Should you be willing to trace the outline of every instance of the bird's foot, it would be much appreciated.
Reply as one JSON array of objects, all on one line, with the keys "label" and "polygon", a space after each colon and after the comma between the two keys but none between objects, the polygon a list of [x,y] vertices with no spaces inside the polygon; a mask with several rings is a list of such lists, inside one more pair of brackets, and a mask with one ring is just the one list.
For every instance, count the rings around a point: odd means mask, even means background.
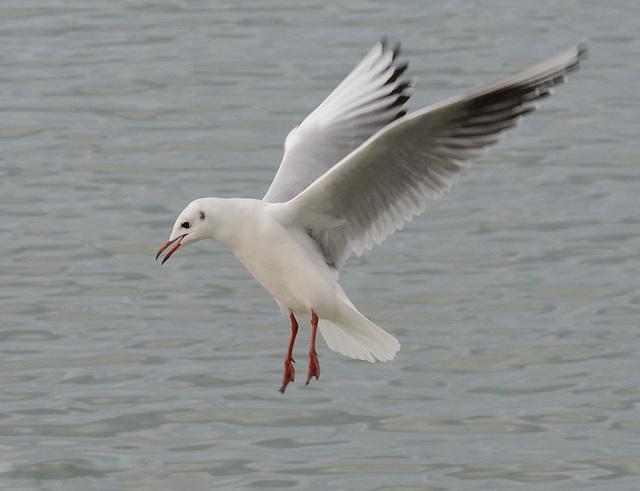
[{"label": "bird's foot", "polygon": [[280,389],[280,393],[284,393],[287,386],[289,382],[294,382],[295,376],[295,371],[293,365],[296,361],[292,358],[286,357],[284,364],[285,365],[283,383]]},{"label": "bird's foot", "polygon": [[312,377],[318,379],[320,375],[320,371],[319,362],[317,356],[317,352],[316,354],[315,350],[309,353],[309,364],[308,375],[306,385],[308,385]]}]

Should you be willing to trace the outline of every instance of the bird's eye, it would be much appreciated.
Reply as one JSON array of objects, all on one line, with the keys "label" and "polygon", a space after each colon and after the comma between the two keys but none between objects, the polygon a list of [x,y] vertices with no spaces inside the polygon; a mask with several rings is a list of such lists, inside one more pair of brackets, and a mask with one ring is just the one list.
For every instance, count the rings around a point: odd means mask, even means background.
[{"label": "bird's eye", "polygon": [[188,221],[184,221],[183,223],[182,221],[181,227],[185,229],[189,229],[190,227],[190,223]]}]

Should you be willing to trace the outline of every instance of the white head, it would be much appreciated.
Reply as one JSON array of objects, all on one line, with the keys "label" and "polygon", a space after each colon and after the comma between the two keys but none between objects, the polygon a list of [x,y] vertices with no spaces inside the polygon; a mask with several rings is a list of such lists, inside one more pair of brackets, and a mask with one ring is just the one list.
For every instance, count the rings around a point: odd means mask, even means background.
[{"label": "white head", "polygon": [[156,260],[168,248],[173,245],[173,247],[163,259],[162,264],[168,260],[173,253],[177,251],[179,247],[188,245],[209,237],[207,222],[207,213],[205,209],[203,200],[195,200],[188,205],[182,212],[177,219],[175,223],[169,240],[165,245],[161,247],[156,256]]}]

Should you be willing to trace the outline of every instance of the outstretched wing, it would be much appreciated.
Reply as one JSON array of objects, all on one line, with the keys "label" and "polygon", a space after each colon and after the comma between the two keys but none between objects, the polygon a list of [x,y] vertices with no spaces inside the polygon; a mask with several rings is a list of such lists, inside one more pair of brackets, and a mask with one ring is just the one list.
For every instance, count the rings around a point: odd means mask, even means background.
[{"label": "outstretched wing", "polygon": [[263,199],[268,202],[284,202],[294,197],[379,130],[406,113],[405,105],[412,92],[413,81],[401,79],[409,63],[398,61],[399,44],[390,48],[386,38],[380,41],[339,85],[302,123],[291,131],[286,139],[284,156],[274,180]]},{"label": "outstretched wing", "polygon": [[588,48],[581,44],[569,51],[482,88],[428,107],[401,118],[380,131],[320,177],[287,204],[299,224],[310,229],[310,234],[319,244],[327,262],[339,268],[353,252],[359,254],[377,244],[425,209],[427,198],[436,199],[449,190],[453,180],[471,159],[477,158],[487,146],[498,141],[504,131],[516,125],[521,116],[536,109],[535,101],[551,94],[551,87],[564,82],[568,72],[577,69]]}]

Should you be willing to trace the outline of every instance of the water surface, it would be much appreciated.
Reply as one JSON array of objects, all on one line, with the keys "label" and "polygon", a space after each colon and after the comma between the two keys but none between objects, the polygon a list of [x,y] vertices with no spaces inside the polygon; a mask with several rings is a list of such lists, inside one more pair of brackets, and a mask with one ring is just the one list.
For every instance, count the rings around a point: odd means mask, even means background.
[{"label": "water surface", "polygon": [[[336,2],[83,2],[5,1],[0,9],[0,115],[0,199],[2,254],[0,261],[0,490],[332,489],[634,489],[640,477],[639,431],[640,307],[640,145],[638,8],[634,2],[447,2],[443,5],[358,1],[346,7]],[[283,396],[278,393],[289,328],[274,302],[229,254],[211,242],[187,248],[162,267],[153,261],[180,210],[196,196],[260,196],[265,192],[279,162],[283,139],[384,33],[401,38],[418,80],[413,109],[507,74],[588,38],[592,54],[584,69],[455,184],[453,191],[380,247],[348,263],[342,274],[344,288],[361,311],[401,340],[403,347],[395,362],[375,365],[343,358],[320,344],[321,379],[307,387],[298,379]],[[298,340],[298,373],[304,375],[307,329]]]}]

